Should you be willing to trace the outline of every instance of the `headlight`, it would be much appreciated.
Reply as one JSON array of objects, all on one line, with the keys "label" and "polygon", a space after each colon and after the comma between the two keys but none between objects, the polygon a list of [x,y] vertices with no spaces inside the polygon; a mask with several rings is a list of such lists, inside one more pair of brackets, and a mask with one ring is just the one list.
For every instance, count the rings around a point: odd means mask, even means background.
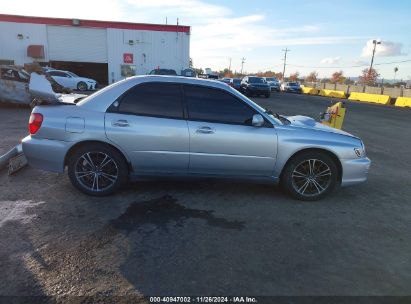
[{"label": "headlight", "polygon": [[366,156],[365,149],[363,142],[361,140],[361,148],[354,148],[354,151],[357,157],[362,158],[360,157],[364,157]]}]

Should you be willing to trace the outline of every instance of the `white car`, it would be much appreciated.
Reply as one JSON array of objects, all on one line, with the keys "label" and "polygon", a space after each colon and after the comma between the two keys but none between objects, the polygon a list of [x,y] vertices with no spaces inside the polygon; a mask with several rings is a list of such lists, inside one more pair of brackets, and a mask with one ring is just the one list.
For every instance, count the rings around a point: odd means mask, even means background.
[{"label": "white car", "polygon": [[68,88],[81,91],[91,90],[95,90],[97,86],[97,81],[92,79],[81,77],[73,73],[68,71],[58,70],[48,70],[47,73],[59,84],[67,88]]}]

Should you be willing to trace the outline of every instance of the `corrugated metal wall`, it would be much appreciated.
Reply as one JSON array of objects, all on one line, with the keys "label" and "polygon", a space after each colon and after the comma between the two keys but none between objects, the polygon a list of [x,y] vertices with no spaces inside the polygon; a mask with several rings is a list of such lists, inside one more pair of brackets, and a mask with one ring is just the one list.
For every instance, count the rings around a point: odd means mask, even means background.
[{"label": "corrugated metal wall", "polygon": [[[123,63],[123,53],[133,53],[134,62],[130,65],[135,65],[137,74],[146,74],[158,67],[163,68],[174,69],[179,74],[181,70],[187,68],[189,64],[189,42],[190,36],[186,33],[151,31],[128,30],[118,29],[107,29],[108,54],[109,72],[109,79],[110,83],[122,79],[121,72],[121,66]],[[130,46],[130,40],[134,43]]]},{"label": "corrugated metal wall", "polygon": [[[101,63],[108,63],[109,77],[109,83],[122,79],[121,68],[124,53],[132,53],[134,58],[133,64],[136,68],[136,74],[146,74],[156,67],[174,69],[178,74],[189,65],[190,34],[182,32],[170,32],[139,30],[109,29],[90,28],[69,26],[58,26],[31,24],[24,24],[9,22],[0,22],[0,59],[7,60],[14,60],[16,64],[21,64],[33,62],[33,58],[27,57],[27,46],[33,44],[45,45],[45,58],[37,61],[63,61]],[[18,39],[17,34],[22,34],[24,39]],[[132,45],[128,44],[130,40],[134,41]]]},{"label": "corrugated metal wall", "polygon": [[63,61],[88,62],[103,63],[107,63],[107,38],[106,29],[76,27],[60,26],[47,26],[48,41],[49,47],[49,56],[50,60]]},{"label": "corrugated metal wall", "polygon": [[[45,51],[45,59],[37,59],[40,61],[49,61],[48,56],[46,25],[32,24],[26,24],[10,22],[0,22],[0,60],[14,60],[15,64],[22,65],[25,63],[33,62],[33,58],[27,57],[27,45],[44,45]],[[22,39],[17,38],[19,34],[23,35]]]}]

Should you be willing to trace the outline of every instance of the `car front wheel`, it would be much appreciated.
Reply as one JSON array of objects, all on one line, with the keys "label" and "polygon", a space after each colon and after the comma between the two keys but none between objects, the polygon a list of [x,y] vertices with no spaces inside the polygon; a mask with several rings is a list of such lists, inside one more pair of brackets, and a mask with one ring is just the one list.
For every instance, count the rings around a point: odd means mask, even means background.
[{"label": "car front wheel", "polygon": [[88,88],[86,83],[82,81],[77,84],[77,89],[80,91],[86,91],[87,89]]},{"label": "car front wheel", "polygon": [[127,164],[124,158],[119,152],[112,148],[103,144],[88,144],[90,145],[85,145],[74,151],[70,156],[68,160],[68,174],[71,181],[74,186],[81,191],[89,195],[98,196],[105,196],[113,193],[122,187],[128,179],[128,169]]},{"label": "car front wheel", "polygon": [[283,187],[294,197],[300,200],[311,201],[318,200],[323,198],[333,191],[338,182],[338,169],[333,159],[325,153],[321,152],[306,152],[293,157],[288,163],[284,169],[281,180]]}]

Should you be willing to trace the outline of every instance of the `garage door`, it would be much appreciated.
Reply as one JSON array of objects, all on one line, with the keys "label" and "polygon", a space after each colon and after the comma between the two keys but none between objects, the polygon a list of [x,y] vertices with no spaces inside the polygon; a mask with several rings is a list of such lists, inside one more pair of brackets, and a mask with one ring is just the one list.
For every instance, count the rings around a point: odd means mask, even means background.
[{"label": "garage door", "polygon": [[107,63],[107,38],[106,29],[87,28],[62,26],[48,26],[47,28],[49,49],[49,60],[62,61],[88,62],[103,63]]}]

